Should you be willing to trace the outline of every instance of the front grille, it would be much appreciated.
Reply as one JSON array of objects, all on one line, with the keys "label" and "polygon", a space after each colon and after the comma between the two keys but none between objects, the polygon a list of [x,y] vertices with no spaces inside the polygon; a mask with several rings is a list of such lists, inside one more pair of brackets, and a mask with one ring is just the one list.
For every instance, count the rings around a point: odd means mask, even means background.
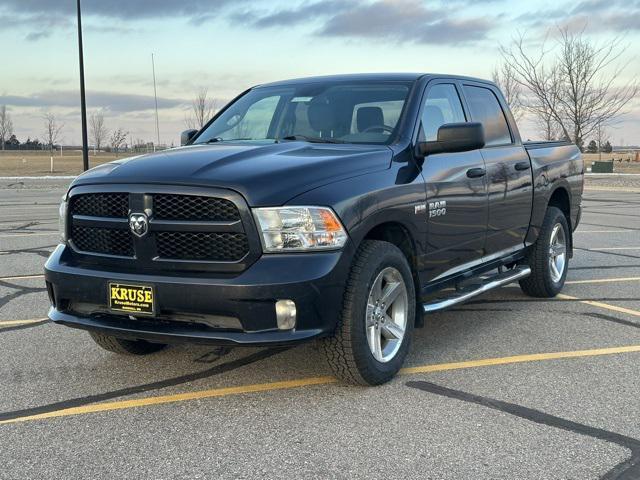
[{"label": "front grille", "polygon": [[[241,272],[260,256],[259,242],[250,235],[254,229],[247,229],[247,223],[252,221],[246,204],[240,195],[226,190],[215,190],[207,191],[211,196],[202,195],[200,188],[180,187],[184,194],[175,193],[174,187],[130,185],[125,188],[126,192],[91,192],[92,186],[71,194],[69,206],[69,226],[70,243],[79,262],[96,263],[136,270],[140,269],[172,272],[193,271]],[[149,222],[147,234],[139,238],[131,232],[127,219],[131,213],[147,213]],[[113,258],[91,259],[91,255],[109,255]]]},{"label": "front grille", "polygon": [[99,193],[95,194],[83,194],[72,197],[70,207],[70,211],[71,215],[80,215],[98,217],[127,218],[129,209],[129,195],[126,193]]},{"label": "front grille", "polygon": [[104,228],[79,226],[73,225],[71,233],[71,237],[76,247],[81,251],[113,255],[132,257],[134,256],[134,251],[132,233],[128,230],[119,230]]},{"label": "front grille", "polygon": [[238,210],[234,203],[224,198],[167,194],[158,194],[154,196],[154,215],[155,219],[176,220],[205,221],[236,221],[240,219],[240,215]]},{"label": "front grille", "polygon": [[242,233],[183,232],[157,232],[156,239],[159,258],[182,260],[230,261],[239,261],[249,252],[249,246],[246,235]]}]

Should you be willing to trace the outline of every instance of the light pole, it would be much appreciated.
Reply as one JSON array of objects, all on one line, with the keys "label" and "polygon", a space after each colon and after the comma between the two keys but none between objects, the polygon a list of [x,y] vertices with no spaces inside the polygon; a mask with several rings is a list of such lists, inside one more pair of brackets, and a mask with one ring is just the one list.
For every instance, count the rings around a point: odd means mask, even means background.
[{"label": "light pole", "polygon": [[80,0],[77,0],[77,14],[78,36],[79,58],[80,84],[81,110],[82,149],[83,163],[83,170],[86,171],[89,167],[87,132],[86,102],[85,93],[84,67],[83,54],[82,30],[81,21],[81,9]]},{"label": "light pole", "polygon": [[154,53],[151,54],[152,64],[153,81],[154,87],[155,110],[156,130],[156,143],[154,143],[154,153],[156,150],[156,144],[159,148],[160,141],[159,130],[158,107],[156,82],[155,70]]}]

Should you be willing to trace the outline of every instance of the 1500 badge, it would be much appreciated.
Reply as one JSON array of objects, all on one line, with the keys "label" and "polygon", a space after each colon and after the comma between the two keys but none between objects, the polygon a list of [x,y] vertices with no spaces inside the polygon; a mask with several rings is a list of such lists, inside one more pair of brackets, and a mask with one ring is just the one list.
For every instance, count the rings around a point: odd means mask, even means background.
[{"label": "1500 badge", "polygon": [[428,206],[429,208],[429,218],[431,218],[446,215],[446,201],[442,200],[444,201],[429,202]]}]

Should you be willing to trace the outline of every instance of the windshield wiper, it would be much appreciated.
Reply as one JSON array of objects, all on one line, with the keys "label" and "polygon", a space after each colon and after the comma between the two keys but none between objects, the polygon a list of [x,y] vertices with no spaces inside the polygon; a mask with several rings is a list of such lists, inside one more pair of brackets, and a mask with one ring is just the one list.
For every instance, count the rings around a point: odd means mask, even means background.
[{"label": "windshield wiper", "polygon": [[302,135],[291,135],[283,137],[276,139],[276,144],[280,140],[299,140],[306,141],[310,143],[333,143],[331,144],[346,143],[343,141],[338,139],[317,137]]},{"label": "windshield wiper", "polygon": [[213,137],[203,142],[199,142],[196,144],[206,144],[222,142],[228,142],[246,140],[253,140],[253,138],[248,137],[240,138],[228,139],[224,139],[220,137]]}]

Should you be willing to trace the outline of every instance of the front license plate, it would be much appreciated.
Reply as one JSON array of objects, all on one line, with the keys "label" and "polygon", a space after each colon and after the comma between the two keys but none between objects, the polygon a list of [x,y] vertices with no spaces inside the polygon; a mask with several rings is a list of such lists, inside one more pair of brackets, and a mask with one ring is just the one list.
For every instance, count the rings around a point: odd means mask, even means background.
[{"label": "front license plate", "polygon": [[154,315],[155,311],[153,287],[149,286],[118,283],[108,283],[108,291],[109,307],[112,311],[123,312],[133,314]]}]

